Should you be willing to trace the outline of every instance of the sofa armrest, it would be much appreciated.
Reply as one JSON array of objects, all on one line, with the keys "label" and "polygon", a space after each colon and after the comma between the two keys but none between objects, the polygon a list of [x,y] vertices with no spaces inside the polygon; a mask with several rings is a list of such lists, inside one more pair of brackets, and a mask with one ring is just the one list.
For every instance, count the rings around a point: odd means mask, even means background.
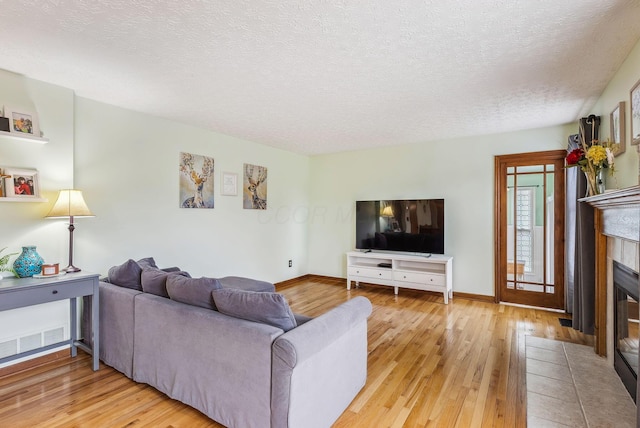
[{"label": "sofa armrest", "polygon": [[297,427],[330,426],[347,407],[366,382],[367,366],[367,319],[373,309],[368,299],[358,296],[278,337],[272,345],[273,358],[272,367],[272,396],[271,401],[272,427]]}]

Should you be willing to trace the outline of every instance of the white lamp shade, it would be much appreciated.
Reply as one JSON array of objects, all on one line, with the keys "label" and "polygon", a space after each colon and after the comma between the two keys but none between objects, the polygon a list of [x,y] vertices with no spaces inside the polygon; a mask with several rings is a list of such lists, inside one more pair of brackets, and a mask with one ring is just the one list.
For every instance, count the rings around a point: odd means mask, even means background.
[{"label": "white lamp shade", "polygon": [[381,215],[385,217],[393,217],[394,215],[391,206],[386,206],[382,211]]},{"label": "white lamp shade", "polygon": [[50,211],[45,217],[49,218],[64,217],[93,217],[93,215],[85,202],[81,191],[73,189],[67,189],[63,190],[60,190],[57,200]]}]

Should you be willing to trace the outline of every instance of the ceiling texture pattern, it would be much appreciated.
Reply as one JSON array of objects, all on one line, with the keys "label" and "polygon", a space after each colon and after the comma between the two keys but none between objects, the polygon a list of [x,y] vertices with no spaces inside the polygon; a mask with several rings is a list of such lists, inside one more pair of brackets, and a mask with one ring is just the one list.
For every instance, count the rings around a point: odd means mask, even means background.
[{"label": "ceiling texture pattern", "polygon": [[290,151],[309,155],[512,131],[570,123],[587,114],[640,37],[640,0],[448,0],[444,1],[252,0],[184,1],[162,0],[47,0],[0,0],[1,68],[75,90],[76,95],[178,121]]}]

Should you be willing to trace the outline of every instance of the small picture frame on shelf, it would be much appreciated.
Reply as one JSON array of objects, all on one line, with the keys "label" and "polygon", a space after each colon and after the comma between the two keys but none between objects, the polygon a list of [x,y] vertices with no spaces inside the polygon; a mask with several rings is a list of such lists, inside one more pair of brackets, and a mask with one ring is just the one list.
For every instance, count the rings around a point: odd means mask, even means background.
[{"label": "small picture frame on shelf", "polygon": [[221,191],[221,195],[228,196],[237,196],[238,192],[237,188],[238,178],[238,174],[227,172],[222,172],[222,178],[221,182],[222,184]]},{"label": "small picture frame on shelf", "polygon": [[619,103],[610,114],[610,138],[612,142],[618,144],[618,146],[614,153],[614,156],[618,156],[626,151],[625,134],[625,101]]},{"label": "small picture frame on shelf", "polygon": [[30,198],[40,198],[40,191],[38,177],[38,171],[34,169],[5,168],[3,171],[4,181],[5,186],[4,187],[6,197],[13,197],[29,199]]},{"label": "small picture frame on shelf", "polygon": [[38,117],[36,113],[26,109],[16,108],[8,106],[4,106],[4,117],[8,118],[9,122],[9,132],[22,135],[28,135],[40,138],[41,136]]}]

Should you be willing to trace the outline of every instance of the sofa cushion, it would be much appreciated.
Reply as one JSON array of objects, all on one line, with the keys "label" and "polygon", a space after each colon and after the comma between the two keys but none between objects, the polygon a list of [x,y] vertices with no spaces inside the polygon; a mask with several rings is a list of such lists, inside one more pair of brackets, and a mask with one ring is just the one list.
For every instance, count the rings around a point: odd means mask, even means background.
[{"label": "sofa cushion", "polygon": [[108,272],[109,282],[116,285],[142,291],[141,276],[142,269],[138,263],[132,259],[130,259],[120,265],[111,267]]},{"label": "sofa cushion", "polygon": [[168,275],[166,282],[166,287],[168,294],[171,299],[179,302],[210,309],[217,309],[211,292],[222,287],[217,279],[204,277],[200,278],[191,278],[179,275]]},{"label": "sofa cushion", "polygon": [[190,277],[188,273],[183,271],[175,270],[169,272],[151,267],[143,269],[141,276],[141,285],[143,291],[149,293],[164,297],[169,298],[166,286],[166,282],[169,275],[180,275],[186,277]]},{"label": "sofa cushion", "polygon": [[289,331],[297,326],[295,317],[283,295],[277,293],[267,292],[257,292],[241,290],[230,288],[221,288],[212,292],[213,299],[219,312],[234,317],[267,324],[280,328],[285,331]]}]

